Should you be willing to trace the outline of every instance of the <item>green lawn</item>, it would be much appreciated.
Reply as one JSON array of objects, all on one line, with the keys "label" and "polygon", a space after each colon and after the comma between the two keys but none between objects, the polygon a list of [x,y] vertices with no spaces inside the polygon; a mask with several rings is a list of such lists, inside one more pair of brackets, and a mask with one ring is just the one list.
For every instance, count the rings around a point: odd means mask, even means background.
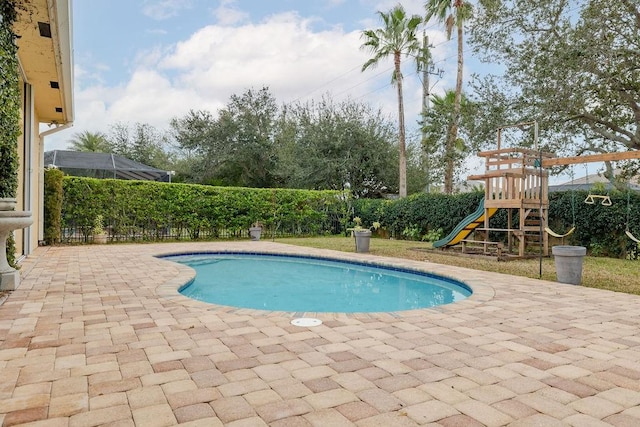
[{"label": "green lawn", "polygon": [[[452,255],[446,255],[436,250],[429,250],[430,243],[375,238],[371,240],[370,253],[376,255],[416,260],[420,260],[481,270],[497,272],[533,278],[539,278],[539,259],[518,260],[505,262],[499,262],[494,259],[470,258]],[[635,261],[596,257],[585,257],[584,261],[582,285],[585,286],[640,295],[640,261]],[[277,242],[295,245],[313,247],[348,252],[355,252],[354,238],[338,236],[331,237],[297,238],[276,239]],[[542,269],[542,279],[555,281],[556,275],[553,258],[543,258]]]}]

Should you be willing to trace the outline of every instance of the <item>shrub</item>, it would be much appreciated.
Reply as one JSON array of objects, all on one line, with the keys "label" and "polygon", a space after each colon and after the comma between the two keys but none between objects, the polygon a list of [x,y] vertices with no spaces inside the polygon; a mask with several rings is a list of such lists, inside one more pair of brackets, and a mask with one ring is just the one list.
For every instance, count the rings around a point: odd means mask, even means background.
[{"label": "shrub", "polygon": [[44,173],[44,227],[43,236],[46,243],[51,244],[59,243],[61,239],[62,207],[63,203],[63,181],[64,173],[57,169],[46,169]]},{"label": "shrub", "polygon": [[158,240],[169,233],[177,238],[199,239],[220,237],[223,231],[233,237],[245,236],[249,228],[256,220],[263,224],[267,232],[276,233],[283,230],[294,230],[299,234],[319,234],[332,229],[334,220],[339,221],[344,204],[337,191],[327,191],[217,187],[189,184],[173,184],[145,181],[105,180],[77,177],[65,177],[63,181],[64,195],[62,212],[63,225],[83,235],[86,241],[92,232],[93,222],[98,215],[102,215],[113,236],[120,236],[124,239]]}]

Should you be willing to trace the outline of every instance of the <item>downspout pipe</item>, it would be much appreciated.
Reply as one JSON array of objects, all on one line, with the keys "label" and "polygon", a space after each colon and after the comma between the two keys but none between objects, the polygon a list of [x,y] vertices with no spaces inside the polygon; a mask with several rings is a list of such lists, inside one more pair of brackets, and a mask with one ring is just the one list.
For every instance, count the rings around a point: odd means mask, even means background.
[{"label": "downspout pipe", "polygon": [[69,128],[73,126],[73,122],[69,122],[61,125],[56,125],[56,127],[52,128],[40,133],[39,136],[41,140],[45,137],[58,132]]}]

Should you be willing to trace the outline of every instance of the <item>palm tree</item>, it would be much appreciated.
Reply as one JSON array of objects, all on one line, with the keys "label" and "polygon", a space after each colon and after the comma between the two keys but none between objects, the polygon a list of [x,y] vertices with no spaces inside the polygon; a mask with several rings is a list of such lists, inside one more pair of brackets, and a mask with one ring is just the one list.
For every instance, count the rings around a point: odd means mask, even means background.
[{"label": "palm tree", "polygon": [[111,147],[106,136],[100,132],[95,132],[85,131],[80,133],[75,133],[70,141],[70,149],[74,151],[91,152],[111,152]]},{"label": "palm tree", "polygon": [[[426,17],[426,22],[435,16],[440,22],[445,24],[448,39],[450,39],[454,25],[457,29],[457,44],[458,54],[454,109],[453,120],[450,127],[447,140],[447,151],[451,152],[456,143],[458,130],[460,119],[460,108],[462,92],[463,52],[463,23],[472,16],[472,5],[464,0],[428,0],[425,6],[427,12]],[[453,190],[453,184],[452,177],[445,176],[445,193],[451,194]],[[447,164],[447,168],[453,168],[453,164]],[[447,162],[453,161],[447,158]]]},{"label": "palm tree", "polygon": [[394,63],[394,70],[391,81],[397,85],[399,133],[399,197],[406,197],[407,193],[406,178],[406,149],[401,65],[402,55],[417,55],[420,51],[421,47],[416,35],[417,27],[422,23],[422,18],[416,14],[408,17],[402,5],[398,5],[387,13],[377,11],[383,22],[383,27],[373,30],[364,30],[362,36],[365,41],[361,47],[370,51],[375,55],[363,65],[362,72],[370,67],[375,67],[381,59],[392,56]]}]

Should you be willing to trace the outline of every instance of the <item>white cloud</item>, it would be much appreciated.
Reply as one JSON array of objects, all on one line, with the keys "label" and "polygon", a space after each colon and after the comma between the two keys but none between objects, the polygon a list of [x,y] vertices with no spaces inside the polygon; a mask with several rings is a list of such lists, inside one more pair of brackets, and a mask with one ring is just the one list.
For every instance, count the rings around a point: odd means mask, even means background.
[{"label": "white cloud", "polygon": [[164,20],[175,16],[183,9],[189,9],[191,6],[191,0],[145,0],[142,9],[143,14],[155,20]]},{"label": "white cloud", "polygon": [[[307,101],[318,98],[329,91],[337,101],[350,98],[382,109],[394,118],[397,111],[396,91],[390,84],[392,61],[381,63],[377,69],[361,73],[360,68],[371,55],[361,49],[361,31],[346,32],[340,27],[319,31],[313,29],[314,18],[304,18],[292,12],[270,16],[260,23],[248,23],[233,27],[225,25],[210,25],[197,30],[189,38],[170,46],[160,44],[151,50],[138,52],[128,81],[114,87],[107,87],[103,81],[88,73],[85,67],[77,66],[75,99],[76,124],[71,133],[67,131],[47,138],[47,149],[64,148],[72,133],[86,130],[108,132],[110,126],[117,122],[148,123],[159,129],[167,129],[171,118],[184,116],[190,109],[204,109],[214,113],[229,102],[230,95],[243,93],[247,89],[268,86],[278,102]],[[405,74],[405,103],[407,127],[415,127],[421,104],[421,84],[414,72],[414,67],[407,60]],[[443,40],[441,34],[434,30],[431,34],[433,44]],[[435,51],[436,58],[442,58],[446,54]]]},{"label": "white cloud", "polygon": [[220,107],[214,103],[208,103],[192,89],[186,88],[182,89],[173,87],[169,79],[155,70],[140,68],[133,74],[122,95],[110,105],[108,113],[112,121],[123,122],[136,122],[147,123],[159,128],[165,128],[171,118],[186,113],[188,106],[193,105],[193,108]]},{"label": "white cloud", "polygon": [[220,6],[213,11],[214,17],[216,18],[219,25],[228,26],[236,24],[243,21],[247,19],[249,15],[241,10],[234,6],[237,0],[221,0]]},{"label": "white cloud", "polygon": [[[195,33],[190,39],[178,44],[173,53],[159,63],[164,70],[173,70],[179,73],[177,81],[181,86],[194,88],[200,93],[212,96],[229,95],[251,87],[269,86],[280,100],[286,101],[312,89],[362,63],[367,55],[359,50],[360,32],[345,33],[338,29],[314,33],[310,28],[311,20],[301,18],[294,14],[289,13],[271,16],[266,22],[235,27],[208,26]],[[353,78],[359,82],[362,76],[355,74]],[[342,87],[353,84],[347,80]],[[335,89],[334,85],[326,89]]]},{"label": "white cloud", "polygon": [[151,35],[163,36],[168,34],[168,31],[164,29],[161,29],[158,28],[154,29],[150,29],[146,30],[147,33]]}]

